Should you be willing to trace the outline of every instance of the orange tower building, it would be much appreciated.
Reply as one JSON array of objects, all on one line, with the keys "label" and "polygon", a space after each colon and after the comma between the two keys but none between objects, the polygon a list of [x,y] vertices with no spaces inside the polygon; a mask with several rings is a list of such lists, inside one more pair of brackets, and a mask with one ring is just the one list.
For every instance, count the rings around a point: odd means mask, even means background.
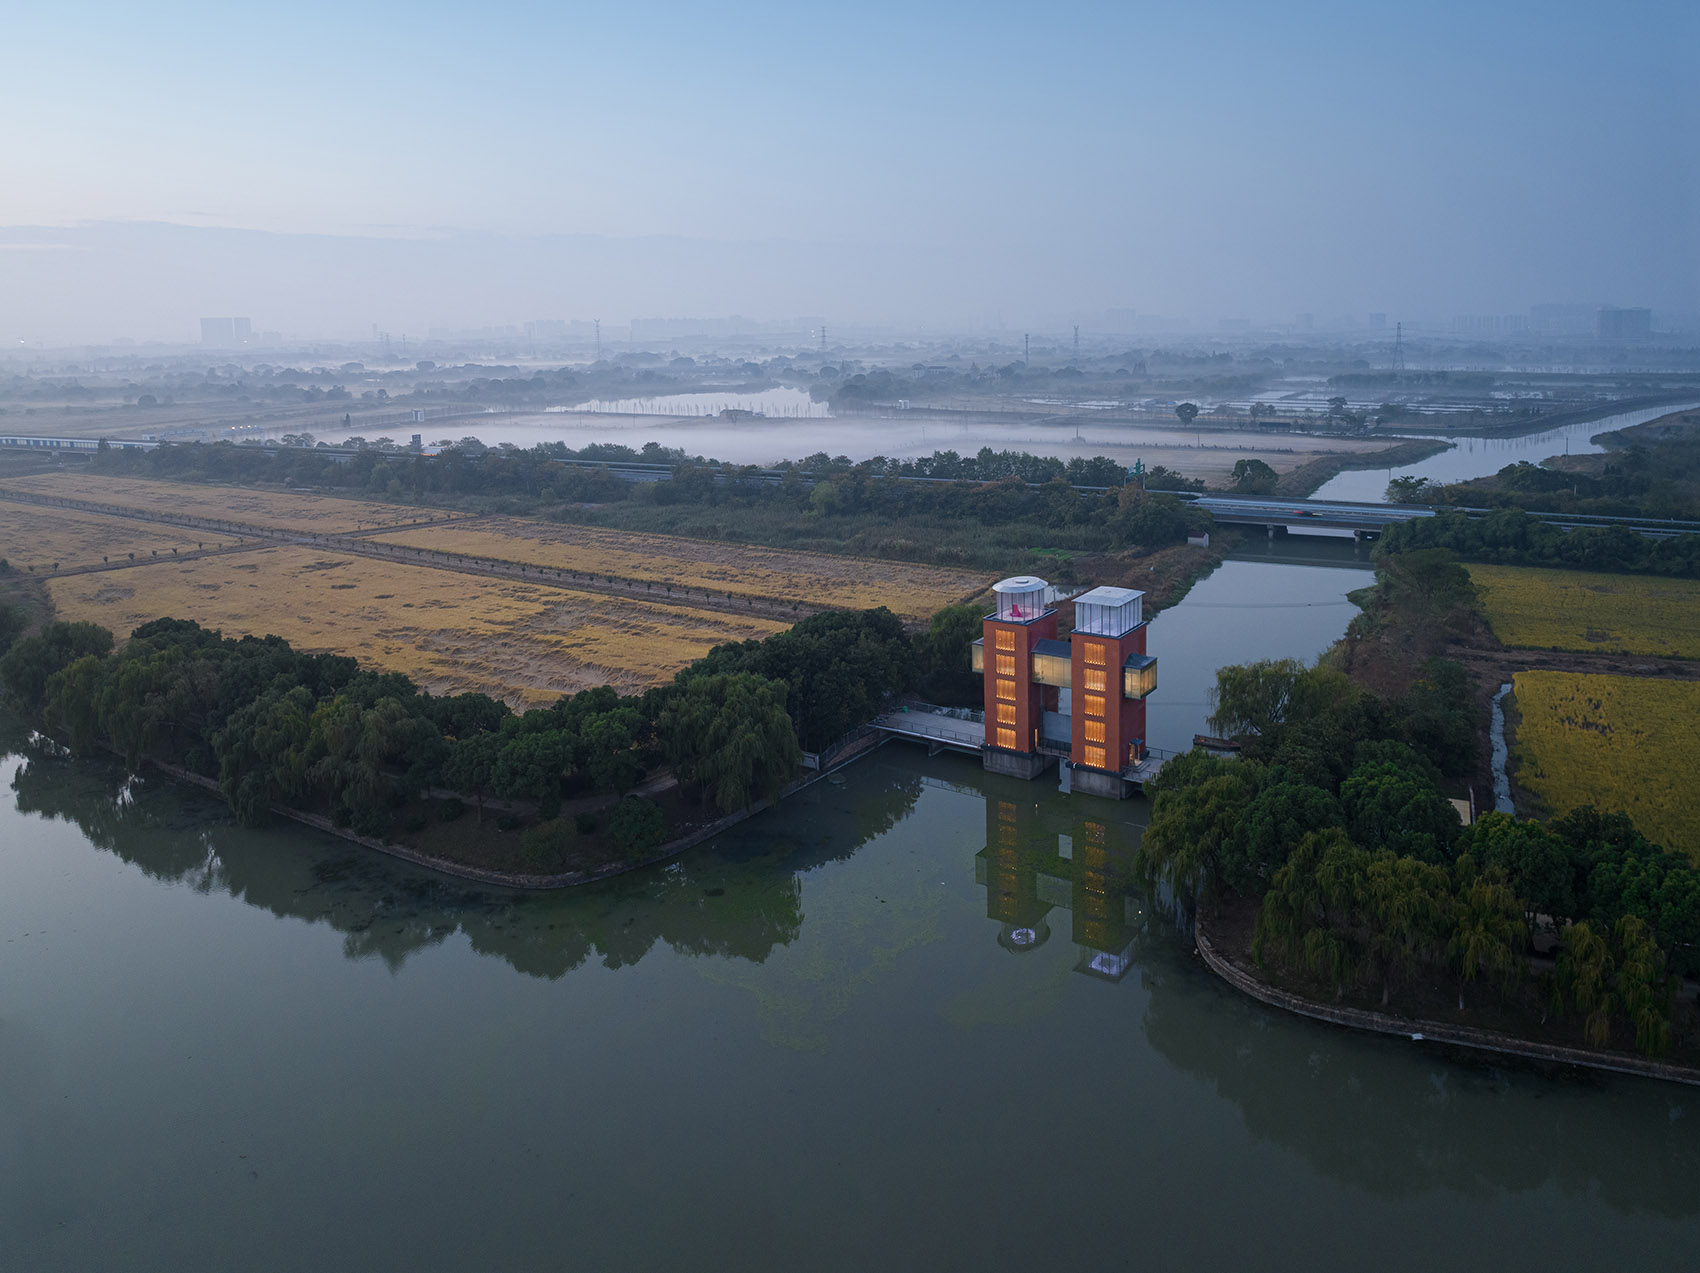
[{"label": "orange tower building", "polygon": [[1056,689],[1034,676],[1034,653],[1040,642],[1056,640],[1056,610],[1047,604],[1048,586],[1044,580],[1029,576],[1016,576],[993,585],[997,609],[983,621],[986,767],[1025,778],[1035,776],[1048,762],[1040,753],[1041,728],[1044,712],[1056,707]]},{"label": "orange tower building", "polygon": [[[1057,640],[1056,610],[1048,603],[1049,585],[1033,576],[1017,576],[993,585],[998,608],[983,621],[983,635],[972,651],[974,668],[984,673],[984,763],[987,770],[1029,778],[1039,775],[1054,757],[1067,756],[1064,788],[1119,798],[1148,775],[1145,699],[1156,687],[1156,659],[1147,654],[1142,592],[1116,587],[1097,587],[1075,598],[1075,628],[1068,640]],[[1058,712],[1064,690],[1069,694],[1068,713]]]}]

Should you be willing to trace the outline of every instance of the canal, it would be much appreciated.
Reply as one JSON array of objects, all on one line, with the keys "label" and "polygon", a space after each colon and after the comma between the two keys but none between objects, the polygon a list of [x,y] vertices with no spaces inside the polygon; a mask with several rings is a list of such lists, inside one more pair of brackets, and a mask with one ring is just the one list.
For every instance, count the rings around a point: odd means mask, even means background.
[{"label": "canal", "polygon": [[[1201,969],[1185,936],[1129,871],[1147,809],[985,775],[972,760],[894,744],[665,868],[570,892],[526,896],[453,882],[294,828],[244,832],[199,792],[34,746],[13,719],[0,738],[0,1266],[9,1269],[582,1269],[1163,1268],[1691,1267],[1700,1232],[1700,1100],[1687,1089],[1626,1078],[1550,1074],[1459,1059],[1274,1013],[1239,997]],[[1368,570],[1349,544],[1281,544],[1231,561],[1152,625],[1163,678],[1150,717],[1158,746],[1181,746],[1201,726],[1215,665],[1274,654],[1312,657],[1343,630]]]}]

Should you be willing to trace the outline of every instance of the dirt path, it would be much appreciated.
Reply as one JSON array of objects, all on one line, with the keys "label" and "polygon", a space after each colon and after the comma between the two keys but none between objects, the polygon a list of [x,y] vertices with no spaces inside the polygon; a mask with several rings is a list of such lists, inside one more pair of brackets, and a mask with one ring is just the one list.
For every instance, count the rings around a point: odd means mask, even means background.
[{"label": "dirt path", "polygon": [[[830,607],[805,602],[750,596],[618,576],[499,561],[489,558],[373,542],[368,536],[394,531],[396,526],[325,534],[137,509],[133,507],[8,490],[7,501],[60,508],[244,538],[250,542],[242,545],[155,558],[73,567],[54,573],[68,575],[135,567],[253,549],[279,543],[485,577],[503,578],[666,605],[772,619],[789,624]],[[478,519],[456,515],[408,525],[409,530],[453,523],[457,528]]]}]

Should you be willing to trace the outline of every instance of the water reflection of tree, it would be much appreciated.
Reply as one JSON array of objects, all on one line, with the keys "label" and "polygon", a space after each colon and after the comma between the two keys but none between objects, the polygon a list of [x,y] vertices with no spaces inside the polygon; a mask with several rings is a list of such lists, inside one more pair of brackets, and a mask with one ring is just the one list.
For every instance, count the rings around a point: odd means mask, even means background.
[{"label": "water reflection of tree", "polygon": [[1597,1196],[1617,1210],[1686,1218],[1700,1211],[1700,1106],[1686,1090],[1639,1080],[1567,1075],[1548,1078],[1517,1068],[1504,1070],[1468,1057],[1456,1061],[1417,1052],[1407,1043],[1360,1036],[1268,1011],[1178,962],[1172,946],[1156,951],[1147,940],[1138,955],[1151,993],[1144,1028],[1150,1043],[1174,1065],[1208,1082],[1240,1108],[1250,1132],[1300,1153],[1321,1173],[1387,1198],[1409,1198],[1442,1189],[1477,1199],[1554,1185],[1571,1196]]},{"label": "water reflection of tree", "polygon": [[773,950],[797,939],[802,923],[800,872],[850,854],[908,814],[920,792],[919,780],[896,775],[856,801],[853,835],[836,834],[818,845],[753,823],[723,845],[694,850],[664,867],[557,894],[518,894],[467,884],[288,828],[255,833],[235,826],[222,805],[174,782],[153,778],[133,783],[120,766],[70,758],[19,737],[8,749],[24,757],[13,780],[19,811],[74,822],[89,840],[152,877],[230,896],[276,916],[325,923],[343,935],[343,951],[350,960],[377,957],[396,969],[412,954],[464,932],[473,951],[500,959],[526,975],[556,979],[596,957],[609,969],[635,964],[659,943],[681,953],[762,962]]}]

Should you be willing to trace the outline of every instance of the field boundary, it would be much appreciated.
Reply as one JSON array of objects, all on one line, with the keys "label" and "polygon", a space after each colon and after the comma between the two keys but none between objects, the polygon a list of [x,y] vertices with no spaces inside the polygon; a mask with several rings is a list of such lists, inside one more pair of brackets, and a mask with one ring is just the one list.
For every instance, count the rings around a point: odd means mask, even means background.
[{"label": "field boundary", "polygon": [[[443,521],[381,527],[369,532],[316,533],[172,514],[0,487],[0,500],[79,511],[195,530],[212,531],[259,540],[472,575],[541,584],[577,592],[588,592],[667,605],[764,618],[792,624],[815,613],[845,608],[798,600],[792,601],[602,575],[378,542],[366,535],[404,532],[449,524]],[[103,564],[103,568],[124,568],[184,559],[185,553],[173,558],[152,558],[146,561]],[[86,568],[70,568],[41,577],[86,573]],[[457,525],[478,519],[460,516],[448,520]],[[656,595],[654,588],[672,586],[673,592]],[[248,551],[265,545],[247,544]],[[907,626],[924,627],[924,620]],[[882,559],[854,559],[884,563]]]}]

